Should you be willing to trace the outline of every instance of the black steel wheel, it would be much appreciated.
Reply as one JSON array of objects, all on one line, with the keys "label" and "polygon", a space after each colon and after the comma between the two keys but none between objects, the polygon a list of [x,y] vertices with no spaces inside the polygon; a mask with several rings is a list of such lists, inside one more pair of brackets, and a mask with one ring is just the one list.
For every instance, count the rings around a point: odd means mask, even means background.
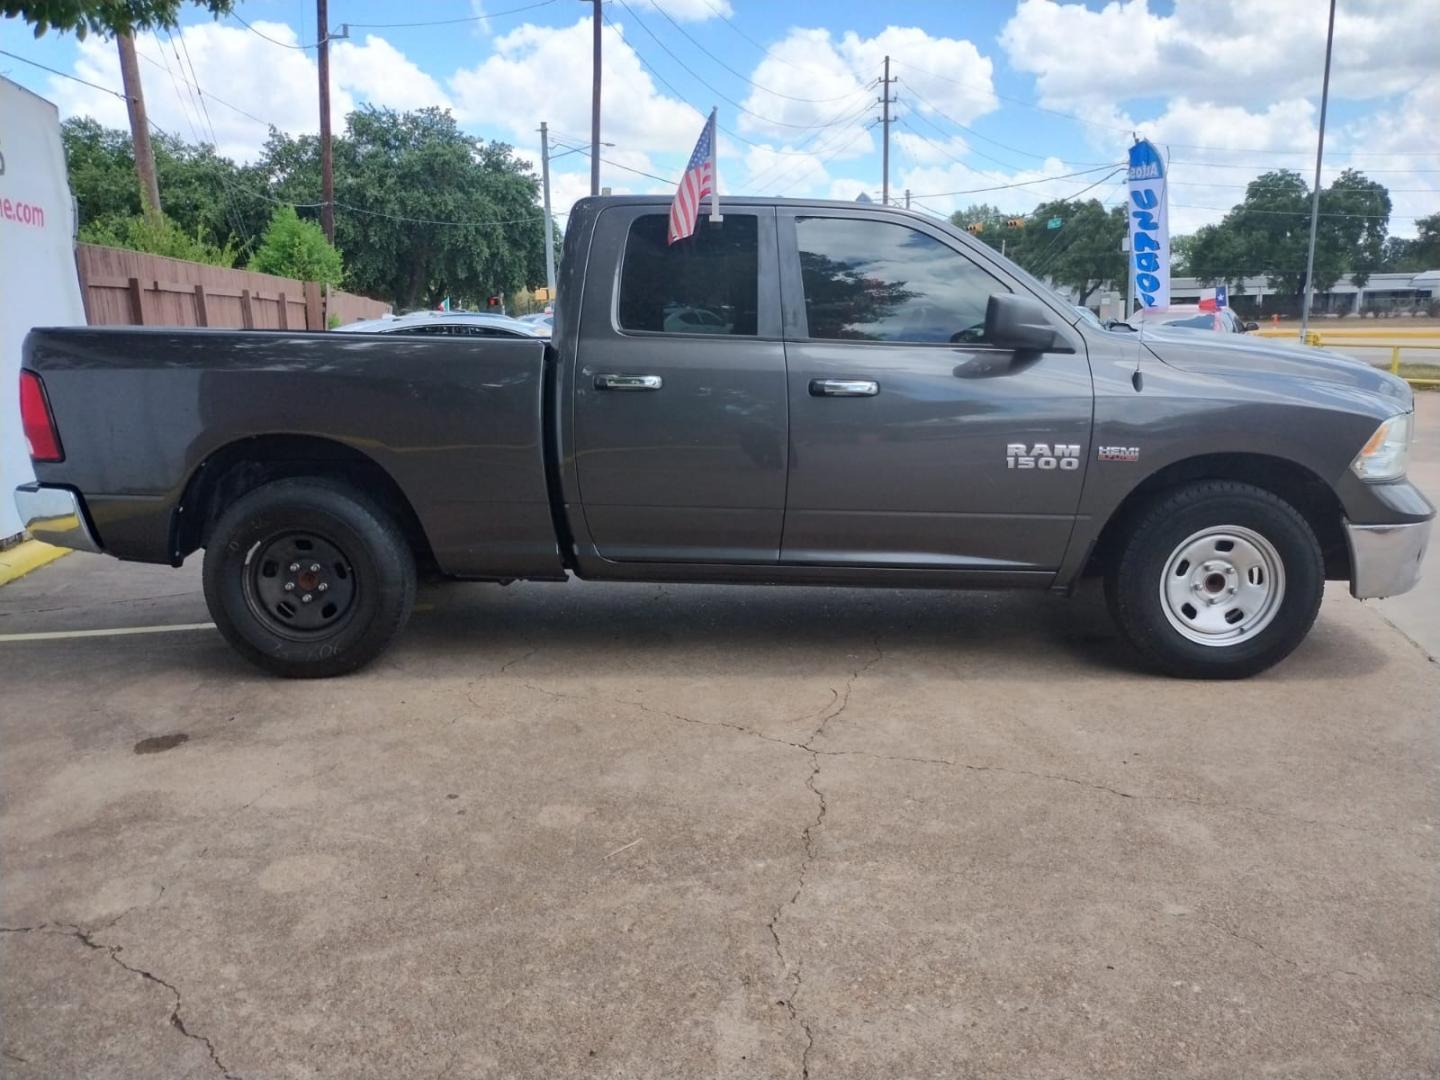
[{"label": "black steel wheel", "polygon": [[207,603],[219,629],[236,650],[263,669],[289,677],[325,677],[353,671],[376,657],[405,623],[413,604],[417,577],[412,553],[394,518],[364,493],[334,481],[319,479],[285,479],[266,484],[244,495],[222,514],[207,540],[203,573]]}]

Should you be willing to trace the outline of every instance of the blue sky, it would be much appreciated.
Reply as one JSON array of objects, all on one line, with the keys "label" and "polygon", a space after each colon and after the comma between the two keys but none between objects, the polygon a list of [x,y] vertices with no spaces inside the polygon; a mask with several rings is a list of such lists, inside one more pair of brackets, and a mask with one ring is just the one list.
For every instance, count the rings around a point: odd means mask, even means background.
[{"label": "blue sky", "polygon": [[[1057,0],[768,3],[755,0],[608,0],[606,35],[603,183],[618,191],[660,191],[681,169],[711,104],[719,107],[722,190],[731,193],[879,197],[879,80],[883,55],[891,55],[897,118],[892,141],[892,195],[911,189],[917,206],[940,214],[982,200],[1022,213],[1043,199],[1083,194],[1114,202],[1122,191],[1105,166],[1120,161],[1134,129],[1168,148],[1172,163],[1172,228],[1182,233],[1221,216],[1258,172],[1279,166],[1312,171],[1326,14],[1322,0],[1133,0],[1104,4]],[[538,161],[538,122],[548,120],[562,151],[589,136],[589,5],[572,0],[430,0],[401,4],[379,0],[329,0],[332,30],[351,23],[350,39],[334,44],[333,79],[336,112],[360,104],[451,107],[466,130],[511,144],[532,163]],[[213,142],[238,159],[254,155],[269,123],[291,132],[315,129],[315,6],[307,0],[242,0],[234,17],[218,21],[188,10],[177,34],[143,35],[137,40],[151,118],[166,131]],[[1386,183],[1395,194],[1391,233],[1412,235],[1414,218],[1440,208],[1440,5],[1433,0],[1343,0],[1338,21],[1326,175],[1354,165]],[[0,72],[56,101],[64,115],[86,114],[118,127],[125,124],[113,44],[51,33],[37,40],[15,20],[0,21],[0,49],[97,84],[92,88],[0,55]],[[588,188],[588,162],[580,152],[555,159],[555,202],[561,209]],[[196,84],[210,107],[208,119],[197,106]]]}]

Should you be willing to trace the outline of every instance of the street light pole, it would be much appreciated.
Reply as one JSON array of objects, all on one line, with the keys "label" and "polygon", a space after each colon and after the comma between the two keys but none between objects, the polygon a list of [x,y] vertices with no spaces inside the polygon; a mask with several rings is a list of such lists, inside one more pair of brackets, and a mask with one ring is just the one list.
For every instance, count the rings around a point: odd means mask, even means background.
[{"label": "street light pole", "polygon": [[330,102],[328,6],[327,0],[317,0],[317,27],[318,31],[317,64],[319,95],[319,127],[322,193],[320,212],[322,228],[328,241],[334,244],[334,194]]},{"label": "street light pole", "polygon": [[553,300],[556,283],[553,242],[553,225],[551,211],[550,164],[547,122],[542,121],[539,130],[541,139],[542,159],[542,177],[543,205],[545,220],[545,247],[547,287]]},{"label": "street light pole", "polygon": [[1302,319],[1300,331],[1300,342],[1305,344],[1312,302],[1313,289],[1312,282],[1317,233],[1324,138],[1326,121],[1336,7],[1336,0],[1330,0],[1329,13],[1317,148],[1307,259],[1302,306]]}]

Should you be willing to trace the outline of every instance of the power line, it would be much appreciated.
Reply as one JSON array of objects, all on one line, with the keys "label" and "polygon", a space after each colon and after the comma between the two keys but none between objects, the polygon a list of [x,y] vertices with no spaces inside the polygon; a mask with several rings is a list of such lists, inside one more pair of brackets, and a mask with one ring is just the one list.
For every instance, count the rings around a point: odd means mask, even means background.
[{"label": "power line", "polygon": [[128,101],[127,95],[121,92],[84,79],[0,48],[0,54],[49,72],[54,75],[76,82],[111,95],[123,101]]},{"label": "power line", "polygon": [[771,49],[757,41],[746,33],[719,8],[709,0],[704,0],[705,5],[738,35],[760,51],[766,58],[773,59],[796,71],[804,71],[796,65],[773,53]]},{"label": "power line", "polygon": [[844,94],[827,98],[812,98],[789,95],[762,85],[732,67],[713,53],[692,35],[675,19],[671,16],[658,0],[651,0],[652,6],[688,40],[705,55],[728,72],[760,91],[791,101],[820,104],[843,100],[853,97],[856,91],[852,90]]},{"label": "power line", "polygon": [[913,199],[929,199],[994,191],[1034,185],[1077,176],[1088,175],[1103,170],[1112,170],[1120,166],[1112,163],[1069,173],[986,187],[945,192],[920,194],[912,193]]},{"label": "power line", "polygon": [[[602,8],[602,16],[606,24],[614,30],[630,49],[643,68],[666,88],[681,103],[687,106],[702,117],[708,117],[708,112],[695,105],[665,77],[623,33],[621,27],[616,24]],[[720,131],[739,142],[785,156],[810,156],[804,152],[797,150],[774,149],[747,137],[722,125],[716,125]],[[821,129],[832,124],[823,123],[812,125],[812,129]],[[869,106],[868,99],[861,107],[859,111],[865,111]]]},{"label": "power line", "polygon": [[[684,70],[700,84],[740,112],[753,117],[769,125],[801,130],[809,130],[817,125],[811,124],[796,124],[767,117],[752,110],[724,94],[717,88],[699,75],[691,68],[660,38],[649,27],[625,0],[615,0],[655,42],[664,51]],[[851,96],[870,90],[868,85],[853,92]]]},{"label": "power line", "polygon": [[[836,150],[829,146],[828,141],[847,134],[843,126],[839,132],[829,129],[836,126],[852,124],[868,113],[873,103],[867,99],[858,108],[852,109],[837,123],[818,129],[797,143],[796,148],[790,151],[768,150],[783,157],[795,157],[809,160],[816,159],[828,150],[834,151],[823,159],[828,160],[838,155],[841,149],[847,149],[855,133],[850,131],[845,147]],[[758,191],[763,184],[777,183],[792,174],[795,168],[802,167],[807,162],[790,162],[779,160],[773,162],[751,178],[749,186]],[[799,149],[817,141],[821,140],[821,146],[808,150]]]},{"label": "power line", "polygon": [[371,24],[367,23],[348,23],[349,27],[361,29],[404,29],[457,24],[489,20],[505,16],[548,6],[557,0],[541,0],[539,2],[495,12],[466,17],[427,21]]},{"label": "power line", "polygon": [[[1011,152],[1044,161],[1056,156],[1035,153],[1001,142],[983,134],[976,130],[955,120],[917,92],[907,83],[907,89],[910,95],[943,119],[968,135],[994,145]],[[1021,168],[1002,161],[975,149],[975,152],[989,160],[1004,164],[1009,168]],[[944,132],[926,117],[922,111],[915,112],[936,130]],[[1065,164],[1088,165],[1100,164],[1092,162],[1073,162],[1059,159]]]},{"label": "power line", "polygon": [[[271,122],[257,116],[209,92],[207,96],[212,100],[238,114],[267,127],[279,127]],[[163,69],[161,64],[146,54],[137,50],[137,54],[140,58],[158,69],[169,71],[167,63]],[[180,78],[188,84],[188,80],[182,70]],[[170,71],[170,77],[174,80],[174,74]]]},{"label": "power line", "polygon": [[231,15],[247,29],[257,36],[277,46],[300,51],[316,48],[319,42],[301,45],[284,42],[270,36],[259,30],[235,12],[231,11]]},{"label": "power line", "polygon": [[[671,185],[679,183],[674,179],[660,176],[613,161],[602,156],[600,160],[607,165],[656,180]],[[554,140],[555,145],[564,146],[568,152],[577,152],[590,158],[590,150],[585,148]]]},{"label": "power line", "polygon": [[[1004,101],[1060,117],[1084,125],[1129,134],[1133,133],[1135,125],[1121,126],[1093,121],[1077,115],[1048,107],[1034,101],[1000,93],[992,85],[980,86],[911,65],[910,68],[920,74],[962,87],[967,87]],[[1311,150],[1285,150],[1266,148],[1221,147],[1202,144],[1167,142],[1169,146],[1186,149],[1299,156],[1309,157]],[[1440,156],[1440,151],[1389,152],[1379,151],[1335,151],[1340,155],[1353,157],[1422,156]]]}]

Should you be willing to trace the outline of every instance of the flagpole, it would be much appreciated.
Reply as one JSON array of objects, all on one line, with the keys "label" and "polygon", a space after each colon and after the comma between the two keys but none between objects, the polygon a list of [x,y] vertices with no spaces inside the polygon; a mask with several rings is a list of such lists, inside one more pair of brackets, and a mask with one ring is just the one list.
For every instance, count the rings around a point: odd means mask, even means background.
[{"label": "flagpole", "polygon": [[713,223],[718,223],[723,221],[719,206],[718,185],[718,133],[716,123],[718,107],[713,107],[708,121],[710,133],[711,194],[710,199],[711,207],[708,220]]}]

